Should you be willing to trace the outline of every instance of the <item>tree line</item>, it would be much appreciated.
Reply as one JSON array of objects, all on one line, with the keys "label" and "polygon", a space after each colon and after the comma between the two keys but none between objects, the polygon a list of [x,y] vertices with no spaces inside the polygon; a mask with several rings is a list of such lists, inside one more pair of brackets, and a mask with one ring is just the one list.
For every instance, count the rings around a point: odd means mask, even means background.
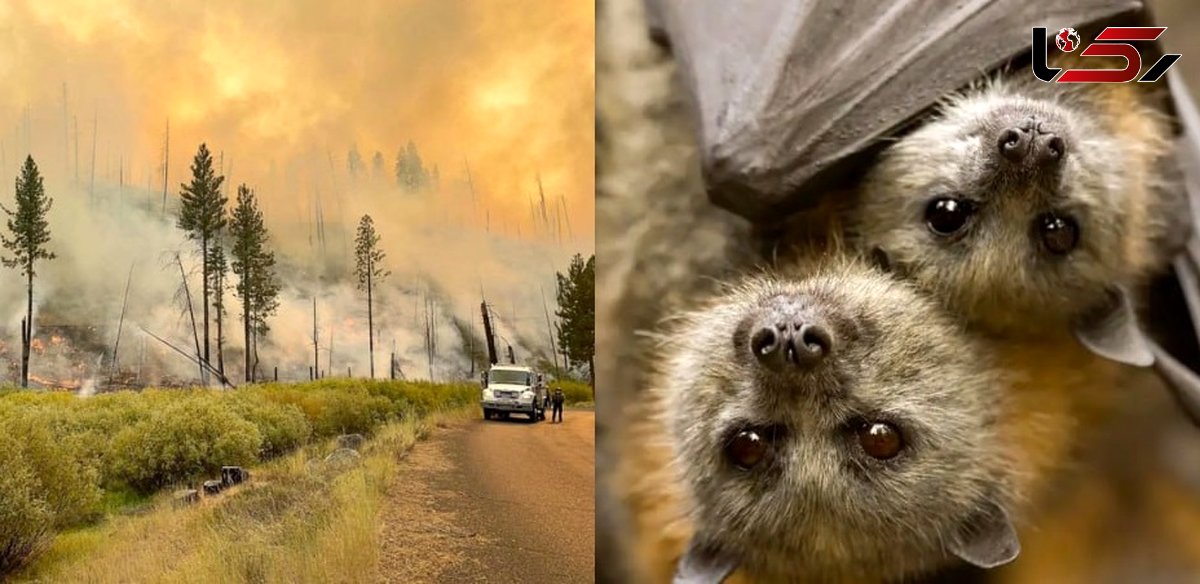
[{"label": "tree line", "polygon": [[[400,148],[395,156],[391,169],[391,175],[396,185],[406,192],[416,193],[439,190],[440,185],[440,173],[436,164],[431,167],[425,165],[414,142],[410,141]],[[352,146],[347,155],[346,169],[352,179],[367,177],[367,169],[364,161],[356,146]],[[372,157],[370,176],[377,181],[383,179],[386,172],[383,153],[376,151]]]},{"label": "tree line", "polygon": [[[239,185],[232,210],[223,188],[225,177],[214,172],[212,155],[202,142],[191,164],[191,181],[180,184],[180,202],[176,225],[196,247],[200,255],[202,322],[196,329],[196,358],[201,364],[202,380],[212,370],[226,383],[224,356],[226,304],[226,294],[231,290],[242,304],[245,382],[258,381],[258,339],[270,333],[269,320],[279,308],[278,297],[282,287],[263,214],[253,189],[245,184]],[[48,215],[54,200],[46,194],[41,174],[32,156],[27,156],[16,182],[15,205],[11,208],[0,203],[0,208],[7,216],[7,232],[0,234],[0,243],[6,252],[0,259],[5,267],[16,269],[26,280],[27,311],[22,323],[21,386],[28,387],[30,351],[32,342],[34,285],[38,262],[56,257],[49,247],[51,236]],[[372,378],[374,343],[373,310],[375,286],[390,273],[382,266],[386,255],[379,249],[380,237],[369,214],[361,218],[356,241],[355,255],[358,286],[366,293]],[[230,285],[230,273],[237,278],[236,284]],[[216,364],[212,363],[214,339]]]}]

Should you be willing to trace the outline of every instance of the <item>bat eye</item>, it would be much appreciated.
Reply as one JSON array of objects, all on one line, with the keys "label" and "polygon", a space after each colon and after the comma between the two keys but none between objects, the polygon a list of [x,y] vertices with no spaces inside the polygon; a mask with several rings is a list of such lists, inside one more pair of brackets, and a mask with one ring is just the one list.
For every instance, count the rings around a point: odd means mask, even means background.
[{"label": "bat eye", "polygon": [[932,200],[927,207],[925,213],[926,223],[930,231],[939,236],[947,236],[952,235],[962,230],[976,210],[974,203],[969,200],[945,197]]},{"label": "bat eye", "polygon": [[758,431],[752,430],[742,430],[735,434],[725,447],[725,454],[728,460],[736,466],[744,470],[750,470],[762,462],[766,457],[768,449],[768,443]]},{"label": "bat eye", "polygon": [[1071,216],[1061,216],[1053,214],[1044,214],[1034,221],[1041,243],[1046,250],[1055,255],[1066,255],[1076,248],[1079,237],[1079,230],[1077,222]]},{"label": "bat eye", "polygon": [[857,432],[858,441],[865,453],[873,458],[881,460],[891,459],[898,455],[905,446],[903,438],[899,430],[892,424],[878,421],[874,422],[864,422],[858,427]]}]

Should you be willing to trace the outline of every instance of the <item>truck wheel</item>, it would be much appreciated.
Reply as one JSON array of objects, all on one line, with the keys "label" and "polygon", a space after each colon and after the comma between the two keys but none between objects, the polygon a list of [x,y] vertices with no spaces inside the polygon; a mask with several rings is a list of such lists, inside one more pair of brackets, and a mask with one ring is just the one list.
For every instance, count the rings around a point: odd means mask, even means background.
[{"label": "truck wheel", "polygon": [[493,414],[491,410],[485,408],[484,410],[483,408],[483,416],[485,420],[488,420],[492,418]]}]

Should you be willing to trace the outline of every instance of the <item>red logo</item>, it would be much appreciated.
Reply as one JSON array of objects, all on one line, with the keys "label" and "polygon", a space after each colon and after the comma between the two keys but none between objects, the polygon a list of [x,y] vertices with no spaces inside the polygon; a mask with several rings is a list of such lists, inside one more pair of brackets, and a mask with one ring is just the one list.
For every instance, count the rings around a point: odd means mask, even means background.
[{"label": "red logo", "polygon": [[1072,28],[1064,28],[1059,30],[1055,38],[1056,44],[1061,51],[1069,53],[1074,51],[1078,46],[1080,41],[1079,36],[1076,30]]},{"label": "red logo", "polygon": [[[1079,53],[1081,57],[1120,57],[1126,61],[1125,69],[1070,69],[1065,71],[1048,66],[1046,35],[1047,27],[1033,27],[1033,69],[1036,77],[1045,82],[1072,83],[1122,83],[1132,81],[1136,78],[1139,82],[1155,82],[1164,76],[1169,68],[1182,56],[1178,54],[1165,54],[1138,79],[1142,64],[1141,55],[1135,46],[1122,41],[1154,41],[1166,31],[1168,27],[1108,27],[1097,36],[1094,42],[1087,46]],[[1073,52],[1080,44],[1079,34],[1072,28],[1062,28],[1055,36],[1056,45],[1064,52]]]}]

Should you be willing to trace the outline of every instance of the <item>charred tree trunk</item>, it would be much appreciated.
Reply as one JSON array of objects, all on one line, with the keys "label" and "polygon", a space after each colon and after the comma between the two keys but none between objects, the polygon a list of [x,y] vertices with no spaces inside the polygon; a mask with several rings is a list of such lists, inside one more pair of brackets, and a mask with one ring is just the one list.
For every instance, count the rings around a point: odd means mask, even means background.
[{"label": "charred tree trunk", "polygon": [[210,364],[210,343],[209,326],[210,322],[209,309],[209,275],[208,254],[209,239],[207,236],[202,238],[201,242],[202,256],[202,294],[203,316],[203,360],[205,364]]},{"label": "charred tree trunk", "polygon": [[251,345],[252,341],[251,324],[251,311],[250,302],[247,298],[243,311],[243,318],[245,353],[244,365],[245,367],[245,382],[253,382],[253,372],[251,364]]},{"label": "charred tree trunk", "polygon": [[33,267],[31,261],[27,267],[27,316],[23,324],[22,370],[22,388],[28,388],[30,353],[31,349],[32,333],[33,279]]},{"label": "charred tree trunk", "polygon": [[498,359],[489,311],[486,302],[481,302],[481,310],[484,330],[488,354],[489,364],[493,365],[498,363]]},{"label": "charred tree trunk", "polygon": [[372,262],[368,258],[367,282],[368,302],[369,351],[370,378],[374,380],[374,339],[373,316],[373,267]]},{"label": "charred tree trunk", "polygon": [[169,119],[168,117],[166,126],[163,163],[163,171],[164,175],[163,180],[163,191],[161,212],[165,217],[166,211],[168,187],[169,165]]},{"label": "charred tree trunk", "polygon": [[[223,310],[219,308],[216,312],[216,342],[217,370],[223,377],[225,374],[223,363]],[[214,293],[218,295],[223,294],[223,274],[216,274],[217,278],[217,285]],[[223,298],[218,303],[223,309]]]},{"label": "charred tree trunk", "polygon": [[319,372],[319,354],[318,339],[317,316],[317,310],[316,299],[314,295],[313,302],[313,335],[312,339],[314,347],[314,363],[309,377],[315,380]]},{"label": "charred tree trunk", "polygon": [[194,341],[197,359],[200,363],[200,377],[202,384],[207,385],[207,373],[201,358],[201,351],[197,328],[195,321],[193,304],[190,294],[190,288],[187,283],[186,274],[183,267],[181,259],[177,253],[176,257],[181,273],[181,279],[184,290],[189,312],[190,320],[192,327]]}]

